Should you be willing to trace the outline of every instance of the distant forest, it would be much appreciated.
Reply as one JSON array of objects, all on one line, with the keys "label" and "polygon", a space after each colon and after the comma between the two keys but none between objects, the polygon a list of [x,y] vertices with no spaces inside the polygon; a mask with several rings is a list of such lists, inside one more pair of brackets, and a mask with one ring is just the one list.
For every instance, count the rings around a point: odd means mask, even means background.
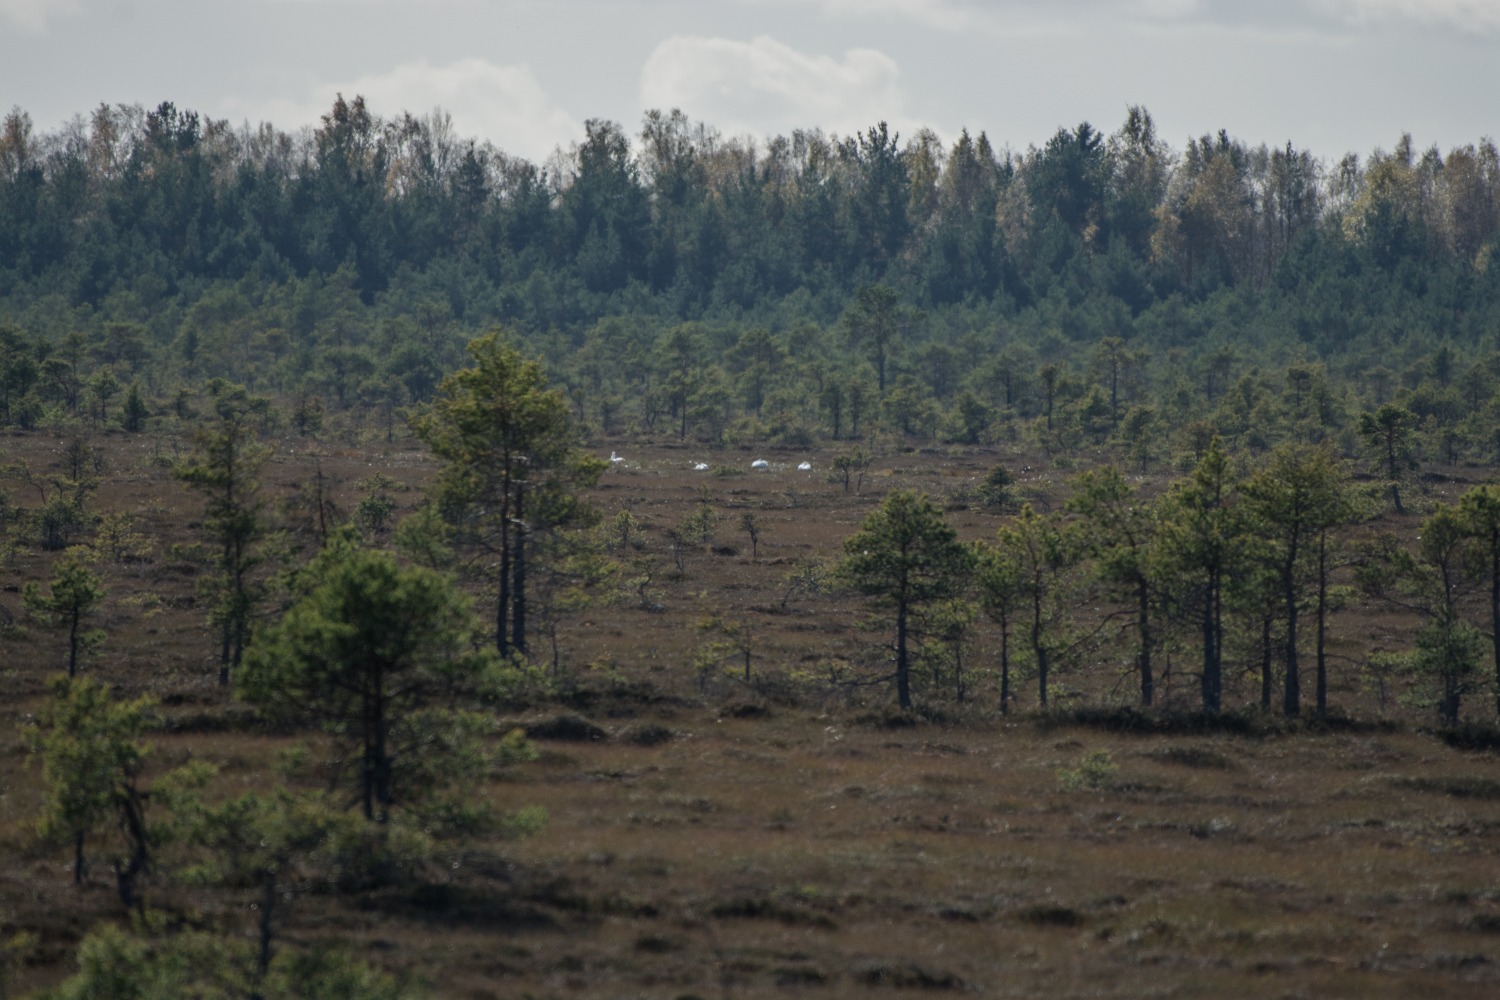
[{"label": "distant forest", "polygon": [[1500,154],[1489,139],[1443,152],[1398,136],[1392,151],[1329,160],[1308,149],[1250,147],[1223,130],[1172,148],[1139,106],[1111,133],[1085,122],[1020,153],[964,132],[948,146],[927,129],[902,137],[880,123],[853,137],[804,130],[758,142],[724,136],[676,111],[647,113],[637,133],[594,119],[573,148],[537,165],[456,133],[445,114],[380,116],[360,98],[339,98],[315,129],[296,132],[212,120],[174,106],[102,106],[47,134],[22,109],[11,110],[0,134],[0,423],[31,427],[78,416],[106,422],[128,386],[160,408],[184,385],[216,376],[297,402],[298,423],[381,412],[388,426],[465,360],[463,344],[497,324],[541,358],[591,432],[672,436],[724,445],[753,440],[796,444],[877,434],[977,443],[1024,439],[1058,454],[1085,444],[1125,450],[1144,464],[1201,447],[1211,434],[1258,451],[1286,439],[1329,441],[1356,452],[1358,414],[1397,402],[1418,418],[1426,459],[1500,462]]}]

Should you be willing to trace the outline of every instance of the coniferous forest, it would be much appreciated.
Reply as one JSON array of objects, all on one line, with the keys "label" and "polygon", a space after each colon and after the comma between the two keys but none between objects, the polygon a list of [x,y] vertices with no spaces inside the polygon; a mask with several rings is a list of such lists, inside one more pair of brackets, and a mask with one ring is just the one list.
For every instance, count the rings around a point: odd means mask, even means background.
[{"label": "coniferous forest", "polygon": [[1403,136],[1367,155],[1245,144],[1223,129],[1173,144],[1137,106],[1118,125],[1082,123],[1024,151],[983,134],[726,136],[677,112],[650,111],[637,129],[593,119],[572,147],[536,164],[456,131],[446,116],[372,108],[356,95],[301,131],[213,120],[174,104],[101,106],[48,133],[13,108],[0,128],[0,585],[0,993],[52,997],[835,996],[854,991],[1091,995],[1494,995],[1500,950],[1500,154],[1490,137],[1444,151]]},{"label": "coniferous forest", "polygon": [[215,376],[263,393],[314,398],[339,411],[420,404],[463,358],[463,343],[498,323],[543,361],[590,433],[663,433],[715,443],[843,438],[870,428],[933,441],[980,442],[1028,434],[1044,415],[1042,447],[1121,441],[1154,421],[1162,457],[1182,449],[1187,429],[1206,425],[1235,447],[1333,439],[1350,451],[1359,413],[1398,400],[1420,420],[1423,452],[1434,459],[1490,462],[1498,445],[1484,430],[1495,384],[1497,270],[1489,263],[1500,222],[1500,159],[1491,140],[1442,153],[1396,135],[1392,151],[1331,160],[1323,150],[1248,148],[1224,130],[1172,147],[1139,107],[1112,133],[1085,122],[1024,153],[996,147],[987,136],[893,135],[881,124],[851,138],[801,132],[756,143],[725,138],[676,112],[648,114],[639,135],[593,120],[573,150],[538,166],[456,134],[441,115],[381,117],[357,98],[336,103],[311,133],[228,125],[176,108],[102,107],[54,133],[38,133],[21,109],[8,114],[0,144],[0,296],[6,323],[3,421],[25,428],[59,405],[76,412],[82,385],[102,371],[155,397]]}]

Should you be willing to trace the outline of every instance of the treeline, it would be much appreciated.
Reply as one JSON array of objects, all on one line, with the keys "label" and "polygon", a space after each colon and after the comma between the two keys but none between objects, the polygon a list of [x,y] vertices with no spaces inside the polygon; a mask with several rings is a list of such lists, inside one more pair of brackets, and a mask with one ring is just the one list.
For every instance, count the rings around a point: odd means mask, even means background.
[{"label": "treeline", "polygon": [[758,143],[725,137],[677,112],[648,114],[634,138],[613,122],[591,121],[575,148],[539,166],[456,134],[443,114],[380,118],[359,99],[338,99],[317,128],[294,134],[206,119],[174,107],[105,106],[41,135],[21,109],[7,115],[0,141],[0,422],[30,427],[77,415],[106,420],[134,382],[148,412],[161,412],[184,382],[220,377],[296,401],[301,429],[330,412],[393,426],[402,407],[429,399],[443,374],[463,364],[463,344],[500,321],[540,357],[593,433],[679,436],[717,444],[890,434],[979,443],[1028,437],[1053,453],[1104,443],[1162,454],[1192,449],[1167,428],[1268,448],[1279,440],[1339,438],[1348,453],[1360,413],[1397,401],[1421,419],[1432,459],[1490,461],[1500,447],[1491,434],[1500,332],[1500,271],[1490,264],[1500,227],[1500,158],[1493,143],[1420,151],[1404,136],[1392,151],[1328,162],[1303,149],[1250,147],[1222,131],[1171,149],[1140,107],[1109,135],[1084,122],[1023,153],[996,149],[986,136],[893,135],[882,123],[850,138],[803,131]]},{"label": "treeline", "polygon": [[[620,309],[609,297],[662,299],[656,310],[687,319],[754,309],[798,292],[839,303],[865,284],[888,282],[923,308],[982,301],[1012,312],[1059,292],[1105,291],[1137,314],[1175,294],[1199,298],[1218,287],[1289,285],[1324,255],[1352,255],[1340,268],[1417,269],[1407,280],[1486,269],[1489,243],[1500,229],[1500,158],[1493,143],[1421,151],[1403,136],[1393,151],[1326,162],[1305,149],[1249,147],[1222,130],[1171,149],[1144,108],[1132,107],[1120,128],[1107,135],[1086,122],[1022,153],[995,149],[987,137],[962,134],[949,147],[927,129],[901,140],[882,123],[849,138],[801,131],[760,142],[727,138],[679,113],[649,112],[634,142],[617,123],[592,120],[574,149],[541,166],[456,134],[442,113],[381,119],[361,99],[337,100],[317,129],[296,134],[208,119],[174,107],[102,106],[51,134],[38,134],[24,110],[11,110],[0,137],[0,278],[7,293],[34,282],[92,306],[150,276],[150,294],[173,295],[192,285],[251,276],[271,284],[350,266],[364,301],[437,267],[459,317],[472,310],[541,327],[574,325]],[[478,280],[489,294],[464,295],[463,285]]]},{"label": "treeline", "polygon": [[[1473,486],[1451,504],[1438,504],[1420,526],[1415,546],[1378,525],[1379,516],[1398,495],[1354,482],[1351,468],[1324,446],[1284,444],[1254,463],[1233,460],[1214,438],[1189,472],[1155,496],[1108,465],[1073,479],[1065,505],[1047,512],[1018,501],[1002,465],[970,500],[1011,512],[992,538],[965,545],[945,521],[940,501],[909,491],[894,490],[846,541],[837,577],[886,609],[893,620],[897,699],[902,710],[913,708],[915,690],[932,702],[972,699],[983,677],[983,699],[997,686],[1002,713],[1022,697],[1044,710],[1056,695],[1109,689],[1148,710],[1166,703],[1209,716],[1251,705],[1295,718],[1308,706],[1319,719],[1341,711],[1329,696],[1335,671],[1346,690],[1363,687],[1384,712],[1399,701],[1430,708],[1445,727],[1458,726],[1468,697],[1491,691],[1500,710],[1500,488]],[[1416,625],[1412,649],[1391,649],[1378,637],[1335,634],[1340,611],[1360,601]]]}]

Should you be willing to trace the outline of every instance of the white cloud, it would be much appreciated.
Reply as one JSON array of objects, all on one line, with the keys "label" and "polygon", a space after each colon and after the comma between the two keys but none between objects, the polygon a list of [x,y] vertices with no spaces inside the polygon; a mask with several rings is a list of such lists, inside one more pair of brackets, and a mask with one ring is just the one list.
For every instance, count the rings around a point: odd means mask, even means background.
[{"label": "white cloud", "polygon": [[1235,27],[1268,22],[1290,29],[1312,29],[1308,17],[1330,17],[1345,24],[1360,25],[1406,21],[1487,34],[1500,31],[1500,0],[1277,0],[1264,4],[1246,4],[1238,0],[741,0],[750,3],[814,7],[829,16],[850,19],[899,18],[912,23],[950,31],[1035,32],[1058,28],[1076,30],[1080,18],[1120,23],[1197,21]]},{"label": "white cloud", "polygon": [[1316,6],[1356,23],[1378,22],[1392,20],[1408,20],[1447,26],[1470,32],[1489,33],[1500,31],[1500,0],[1316,0]]},{"label": "white cloud", "polygon": [[0,0],[0,22],[9,21],[29,32],[39,33],[45,30],[48,19],[55,15],[67,15],[76,12],[79,5],[77,0]]},{"label": "white cloud", "polygon": [[1168,20],[1188,17],[1201,13],[1202,7],[1199,0],[1134,0],[1128,6],[1131,11],[1147,18]]},{"label": "white cloud", "polygon": [[884,53],[868,49],[850,49],[839,58],[804,53],[765,35],[746,42],[727,39],[678,36],[662,41],[648,59],[642,71],[641,98],[644,108],[680,108],[695,118],[712,123],[724,134],[761,136],[814,126],[847,136],[883,120],[899,131],[909,132],[919,124],[909,119],[896,62]]},{"label": "white cloud", "polygon": [[933,27],[949,30],[962,30],[974,23],[976,12],[972,5],[963,1],[943,0],[816,0],[818,5],[831,15],[867,17],[871,15],[895,16]]},{"label": "white cloud", "polygon": [[499,66],[474,57],[437,66],[421,61],[403,63],[389,70],[342,81],[319,81],[309,84],[303,96],[293,100],[236,102],[230,105],[235,115],[271,122],[284,129],[316,124],[340,92],[347,98],[362,95],[373,113],[390,118],[406,110],[418,116],[439,107],[450,114],[457,135],[490,141],[503,150],[540,163],[557,147],[565,148],[583,134],[583,124],[550,99],[527,66]]},{"label": "white cloud", "polygon": [[1177,20],[1201,14],[1205,0],[740,0],[750,4],[815,8],[830,17],[852,20],[898,19],[920,26],[953,32],[981,31],[991,33],[1076,28],[1079,16],[1092,18],[1124,16],[1128,19]]}]

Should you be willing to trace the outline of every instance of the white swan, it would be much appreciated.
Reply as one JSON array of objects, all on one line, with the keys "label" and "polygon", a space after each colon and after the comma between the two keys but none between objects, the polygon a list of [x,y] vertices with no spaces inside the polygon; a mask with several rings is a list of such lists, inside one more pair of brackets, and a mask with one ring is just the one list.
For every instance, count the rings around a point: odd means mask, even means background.
[{"label": "white swan", "polygon": [[803,461],[798,466],[798,471],[811,471],[812,467],[811,462]]},{"label": "white swan", "polygon": [[768,470],[770,466],[768,461],[763,459],[756,459],[751,464],[751,468],[754,470]]},{"label": "white swan", "polygon": [[709,469],[708,464],[703,462],[696,462],[693,467],[694,471],[705,471]]},{"label": "white swan", "polygon": [[624,457],[619,456],[612,450],[609,461],[613,464],[621,463],[625,461]]}]

